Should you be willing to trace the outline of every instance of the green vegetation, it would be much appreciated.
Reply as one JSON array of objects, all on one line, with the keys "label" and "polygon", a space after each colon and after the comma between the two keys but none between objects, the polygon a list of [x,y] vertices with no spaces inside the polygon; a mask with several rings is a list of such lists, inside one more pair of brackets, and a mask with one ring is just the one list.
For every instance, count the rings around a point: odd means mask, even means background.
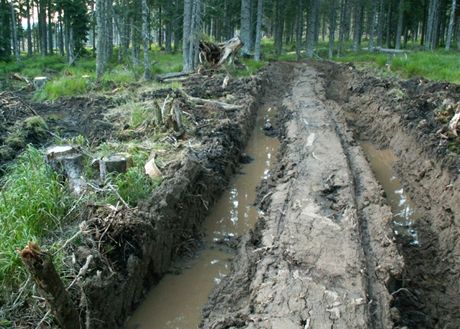
[{"label": "green vegetation", "polygon": [[10,169],[4,179],[2,188],[0,192],[0,246],[0,282],[5,293],[9,292],[7,287],[15,286],[24,280],[24,274],[22,267],[18,266],[20,261],[15,248],[21,248],[31,240],[40,242],[43,237],[51,230],[59,226],[69,207],[71,200],[64,185],[60,183],[55,172],[45,164],[42,152],[30,146],[19,156],[15,164]]},{"label": "green vegetation", "polygon": [[349,53],[342,57],[336,58],[337,61],[346,62],[367,63],[378,68],[390,70],[399,74],[404,78],[423,77],[432,80],[443,80],[453,83],[460,83],[460,62],[457,52],[447,52],[442,49],[437,51],[420,51],[408,52],[407,55],[398,55],[394,56],[385,54],[377,53],[360,52],[355,54]]}]

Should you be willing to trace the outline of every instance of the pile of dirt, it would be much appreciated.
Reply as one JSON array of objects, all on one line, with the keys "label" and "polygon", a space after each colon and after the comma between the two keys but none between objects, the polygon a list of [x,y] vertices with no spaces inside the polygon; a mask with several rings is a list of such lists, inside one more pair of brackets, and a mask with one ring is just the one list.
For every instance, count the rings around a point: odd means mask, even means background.
[{"label": "pile of dirt", "polygon": [[[185,109],[198,125],[193,140],[193,144],[183,144],[181,160],[172,162],[165,170],[163,182],[148,199],[140,203],[138,207],[123,210],[104,207],[96,207],[83,217],[87,228],[83,234],[80,246],[73,249],[78,259],[76,267],[83,265],[89,254],[95,259],[80,284],[81,290],[73,297],[78,301],[80,311],[88,326],[92,328],[113,328],[122,326],[127,317],[141,300],[149,287],[154,284],[168,271],[173,260],[191,249],[201,235],[201,223],[212,205],[228,183],[229,178],[235,173],[242,152],[251,132],[255,117],[259,93],[252,92],[261,90],[260,79],[240,80],[240,90],[245,88],[245,92],[234,98],[233,103],[242,107],[228,111],[213,105],[189,106]],[[146,93],[142,97],[145,102],[164,98],[165,92]],[[216,83],[220,83],[218,78],[206,77]]]},{"label": "pile of dirt", "polygon": [[395,166],[404,189],[415,203],[422,216],[415,224],[420,242],[419,246],[411,245],[404,241],[399,241],[399,250],[404,257],[405,265],[403,278],[395,283],[393,293],[395,297],[394,305],[400,310],[400,319],[398,323],[413,328],[455,328],[460,326],[460,288],[458,284],[460,269],[460,216],[460,158],[458,152],[460,140],[448,132],[446,114],[450,115],[448,105],[458,103],[460,86],[447,83],[432,82],[422,79],[401,80],[378,78],[366,72],[359,71],[351,65],[339,65],[328,63],[319,66],[327,80],[327,96],[341,105],[340,110],[361,140],[369,140],[382,148],[389,148],[395,152],[397,159]]}]

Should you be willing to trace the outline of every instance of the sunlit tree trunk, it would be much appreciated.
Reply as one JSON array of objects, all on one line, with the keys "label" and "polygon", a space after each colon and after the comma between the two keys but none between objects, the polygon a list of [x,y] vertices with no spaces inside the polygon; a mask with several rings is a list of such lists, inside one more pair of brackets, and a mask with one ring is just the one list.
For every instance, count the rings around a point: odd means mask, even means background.
[{"label": "sunlit tree trunk", "polygon": [[451,8],[450,15],[448,31],[447,36],[445,49],[448,50],[450,50],[453,35],[455,19],[456,5],[456,0],[452,0],[451,4]]},{"label": "sunlit tree trunk", "polygon": [[32,37],[31,18],[31,9],[30,2],[33,0],[28,0],[26,1],[27,21],[27,50],[29,58],[31,55],[32,57],[33,52]]},{"label": "sunlit tree trunk", "polygon": [[249,54],[251,50],[252,43],[251,28],[250,23],[251,25],[251,0],[241,0],[241,27],[240,36],[244,44],[242,50],[242,54]]},{"label": "sunlit tree trunk", "polygon": [[261,58],[261,48],[262,30],[263,10],[263,4],[264,0],[258,0],[257,5],[257,14],[256,29],[255,48],[255,52],[254,59],[258,62]]}]

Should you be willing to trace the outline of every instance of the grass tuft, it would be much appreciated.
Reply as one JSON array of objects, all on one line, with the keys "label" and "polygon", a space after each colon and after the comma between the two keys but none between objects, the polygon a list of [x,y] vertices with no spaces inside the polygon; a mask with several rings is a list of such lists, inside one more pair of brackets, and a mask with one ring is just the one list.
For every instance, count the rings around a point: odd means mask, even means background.
[{"label": "grass tuft", "polygon": [[25,275],[15,248],[22,248],[30,240],[39,242],[51,230],[60,224],[60,219],[65,215],[70,203],[70,198],[64,187],[60,182],[56,174],[45,162],[43,153],[30,145],[18,158],[15,164],[9,170],[3,180],[0,192],[0,283],[4,288],[0,298],[4,297],[3,293],[8,293],[11,288],[16,286],[24,280]]}]

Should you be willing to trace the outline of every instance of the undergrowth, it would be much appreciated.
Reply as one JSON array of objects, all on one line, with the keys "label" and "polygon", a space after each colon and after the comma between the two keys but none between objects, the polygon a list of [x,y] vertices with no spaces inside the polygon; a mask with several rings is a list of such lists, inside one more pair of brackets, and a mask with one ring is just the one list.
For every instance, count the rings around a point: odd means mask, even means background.
[{"label": "undergrowth", "polygon": [[448,52],[440,49],[436,51],[413,51],[406,54],[391,55],[378,53],[361,52],[357,53],[347,53],[344,57],[335,58],[336,61],[347,62],[368,63],[378,68],[392,71],[397,73],[404,78],[423,77],[429,80],[442,81],[447,81],[453,83],[460,83],[460,63],[457,52]]},{"label": "undergrowth", "polygon": [[43,153],[30,145],[24,153],[19,156],[16,162],[9,170],[3,180],[0,195],[0,282],[3,290],[0,295],[2,300],[11,290],[7,288],[17,286],[25,279],[25,273],[20,264],[16,249],[24,247],[31,240],[38,242],[51,230],[61,224],[61,220],[65,215],[71,203],[71,198],[64,185],[60,183],[57,175],[44,161]]}]

